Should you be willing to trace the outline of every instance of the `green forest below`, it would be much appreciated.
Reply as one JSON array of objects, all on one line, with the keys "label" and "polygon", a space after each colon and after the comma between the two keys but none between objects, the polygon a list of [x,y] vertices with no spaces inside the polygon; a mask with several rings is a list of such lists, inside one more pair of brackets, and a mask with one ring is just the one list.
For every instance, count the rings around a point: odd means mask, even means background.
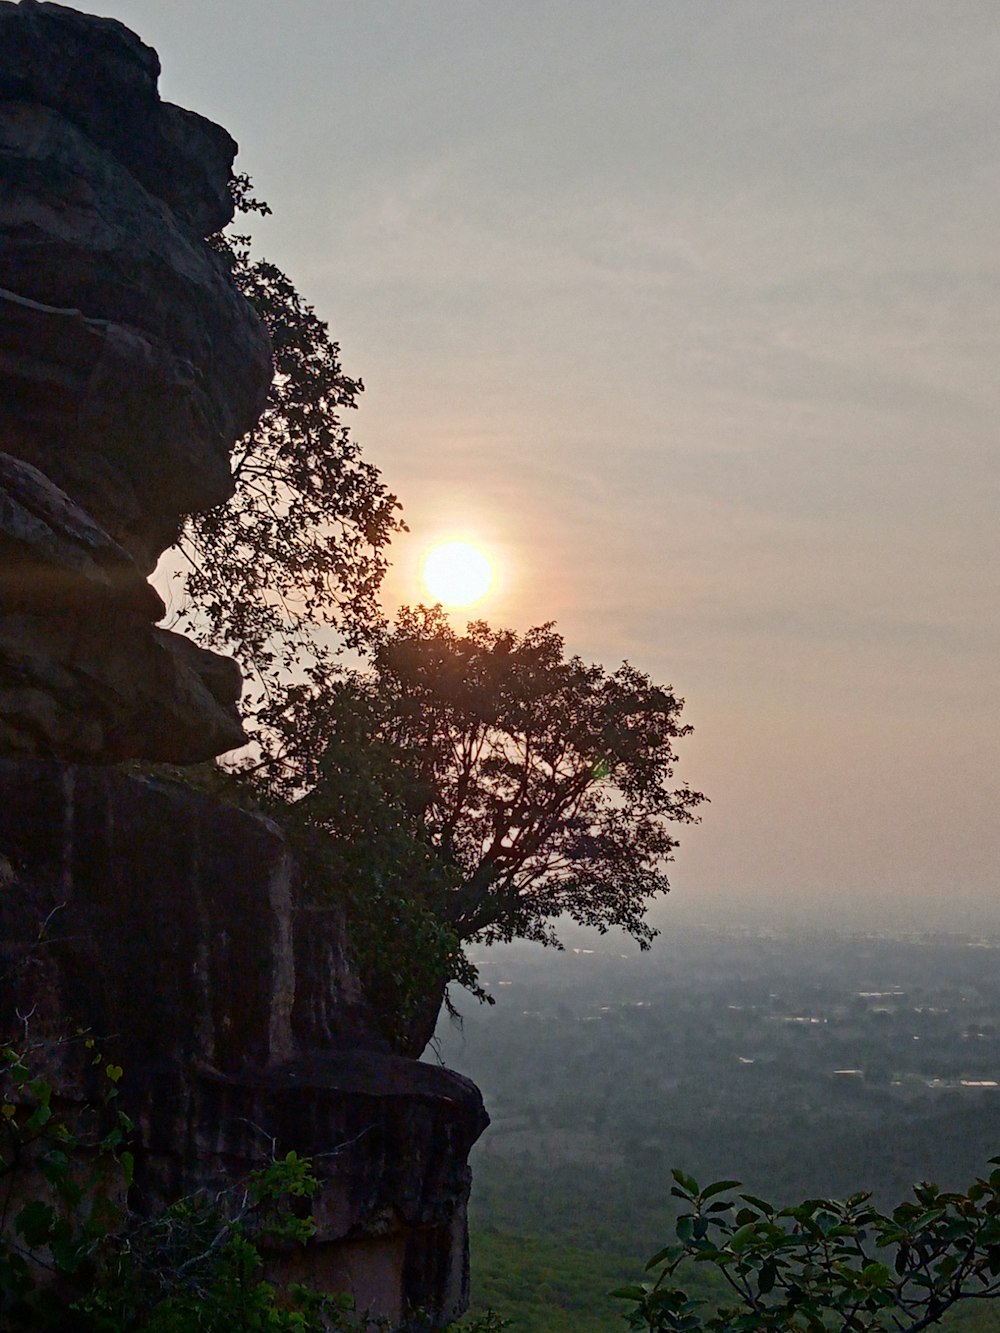
[{"label": "green forest below", "polygon": [[[889,1209],[921,1178],[955,1189],[967,1187],[997,1149],[1000,1064],[1000,990],[994,941],[945,935],[905,936],[682,927],[642,954],[625,937],[572,933],[565,953],[516,946],[476,956],[495,1006],[462,1005],[462,1025],[441,1023],[440,1056],[481,1083],[494,1121],[475,1152],[471,1219],[473,1313],[498,1310],[514,1333],[596,1333],[623,1327],[624,1304],[607,1293],[642,1278],[643,1263],[670,1238],[678,1211],[670,1193],[672,1168],[681,1166],[702,1178],[741,1177],[754,1192],[786,1204],[818,1193],[842,1198],[857,1189],[874,1189],[877,1204]],[[967,1329],[1000,1329],[1000,1306],[985,1304],[952,1312],[945,1323]],[[710,1306],[723,1292],[709,1265],[691,1271],[697,1292]]]}]

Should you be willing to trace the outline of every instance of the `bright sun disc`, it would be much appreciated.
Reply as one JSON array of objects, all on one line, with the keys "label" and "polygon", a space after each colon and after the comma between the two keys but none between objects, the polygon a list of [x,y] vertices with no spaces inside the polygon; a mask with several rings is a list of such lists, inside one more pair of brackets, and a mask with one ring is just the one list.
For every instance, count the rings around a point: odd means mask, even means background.
[{"label": "bright sun disc", "polygon": [[432,599],[445,605],[464,606],[481,599],[489,590],[493,582],[493,569],[489,560],[481,550],[467,542],[453,541],[438,546],[431,550],[424,560],[421,573],[423,583]]}]

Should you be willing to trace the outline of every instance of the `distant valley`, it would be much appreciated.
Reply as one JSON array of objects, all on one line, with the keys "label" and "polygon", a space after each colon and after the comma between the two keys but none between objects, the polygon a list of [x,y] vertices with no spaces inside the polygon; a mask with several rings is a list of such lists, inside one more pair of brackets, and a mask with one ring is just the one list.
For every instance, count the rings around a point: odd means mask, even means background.
[{"label": "distant valley", "polygon": [[[478,962],[494,1006],[463,1002],[463,1027],[441,1026],[440,1058],[478,1081],[494,1121],[474,1155],[473,1265],[490,1290],[492,1254],[502,1251],[505,1270],[517,1265],[510,1248],[526,1236],[566,1250],[567,1264],[593,1255],[586,1277],[636,1264],[665,1242],[671,1219],[670,1169],[678,1165],[702,1180],[738,1176],[751,1191],[779,1203],[870,1188],[881,1205],[892,1206],[918,1178],[958,1187],[968,1183],[1000,1149],[1000,937],[934,933],[843,933],[733,926],[682,926],[643,955],[629,939],[569,931],[564,953],[523,944],[482,952]],[[542,1285],[558,1301],[558,1258]],[[534,1318],[523,1327],[562,1329]]]}]

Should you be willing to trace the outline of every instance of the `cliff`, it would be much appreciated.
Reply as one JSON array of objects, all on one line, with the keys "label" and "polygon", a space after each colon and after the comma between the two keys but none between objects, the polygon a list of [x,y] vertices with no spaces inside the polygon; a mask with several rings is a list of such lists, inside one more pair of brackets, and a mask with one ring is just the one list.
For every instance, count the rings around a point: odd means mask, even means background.
[{"label": "cliff", "polygon": [[300,1254],[274,1259],[283,1276],[340,1289],[396,1320],[420,1306],[441,1323],[463,1310],[467,1296],[467,1153],[487,1121],[477,1089],[454,1073],[393,1056],[379,1037],[349,963],[349,945],[338,911],[301,902],[294,863],[275,826],[175,784],[128,776],[112,764],[134,758],[190,764],[241,744],[236,664],[158,626],[164,607],[146,577],[189,513],[224,502],[233,491],[228,453],[261,411],[271,375],[267,336],[205,238],[231,218],[229,183],[235,145],[222,128],[159,99],[157,55],[122,25],[52,4],[0,2],[0,961],[15,980],[3,998],[3,1026],[32,1010],[39,1031],[86,1027],[127,1071],[121,1092],[139,1135],[133,1206],[147,1213],[192,1190],[222,1190],[276,1151],[315,1155],[322,1183],[314,1204],[317,1238]]},{"label": "cliff", "polygon": [[[108,768],[0,759],[0,936],[9,971],[18,958],[31,959],[15,988],[19,1012],[37,1011],[58,1032],[67,1019],[87,1025],[128,1072],[122,1091],[140,1136],[134,1205],[146,1213],[198,1188],[215,1192],[237,1182],[272,1155],[295,1150],[315,1157],[321,1188],[312,1208],[318,1235],[305,1251],[282,1258],[288,1277],[328,1290],[350,1288],[359,1303],[396,1318],[421,1307],[446,1320],[464,1309],[467,1298],[466,1206],[469,1188],[468,1151],[488,1123],[479,1093],[469,1081],[448,1070],[392,1055],[375,1030],[349,964],[342,919],[336,909],[309,908],[297,900],[295,867],[278,830],[265,819],[219,805],[180,785],[128,777]],[[39,922],[48,922],[39,947]]]},{"label": "cliff", "polygon": [[139,757],[186,763],[234,748],[244,739],[237,710],[241,679],[233,664],[155,626],[165,608],[144,577],[177,534],[183,515],[226,501],[234,489],[227,456],[235,440],[252,426],[264,403],[271,373],[267,335],[204,238],[233,215],[227,186],[236,145],[219,126],[159,100],[157,55],[120,24],[29,0],[0,4],[0,558],[0,742],[4,750],[100,761]]}]

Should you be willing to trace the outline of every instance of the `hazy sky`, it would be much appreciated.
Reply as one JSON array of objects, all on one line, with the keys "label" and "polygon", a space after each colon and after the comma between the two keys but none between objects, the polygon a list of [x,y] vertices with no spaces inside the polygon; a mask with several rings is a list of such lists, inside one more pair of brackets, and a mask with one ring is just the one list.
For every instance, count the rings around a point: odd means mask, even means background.
[{"label": "hazy sky", "polygon": [[416,601],[415,560],[433,538],[459,531],[490,546],[504,568],[503,588],[476,613],[519,628],[554,618],[572,650],[612,666],[625,657],[683,694],[697,734],[684,745],[682,773],[712,796],[702,827],[686,832],[666,913],[706,903],[821,906],[828,915],[911,911],[919,924],[949,912],[1000,919],[998,785],[998,430],[1000,426],[1000,9],[995,0],[599,0],[95,0],[90,9],[122,19],[160,52],[163,95],[224,123],[275,216],[258,229],[262,252],[285,267],[341,340],[346,368],[367,383],[354,432],[402,499],[412,535],[398,546],[390,601]]}]

